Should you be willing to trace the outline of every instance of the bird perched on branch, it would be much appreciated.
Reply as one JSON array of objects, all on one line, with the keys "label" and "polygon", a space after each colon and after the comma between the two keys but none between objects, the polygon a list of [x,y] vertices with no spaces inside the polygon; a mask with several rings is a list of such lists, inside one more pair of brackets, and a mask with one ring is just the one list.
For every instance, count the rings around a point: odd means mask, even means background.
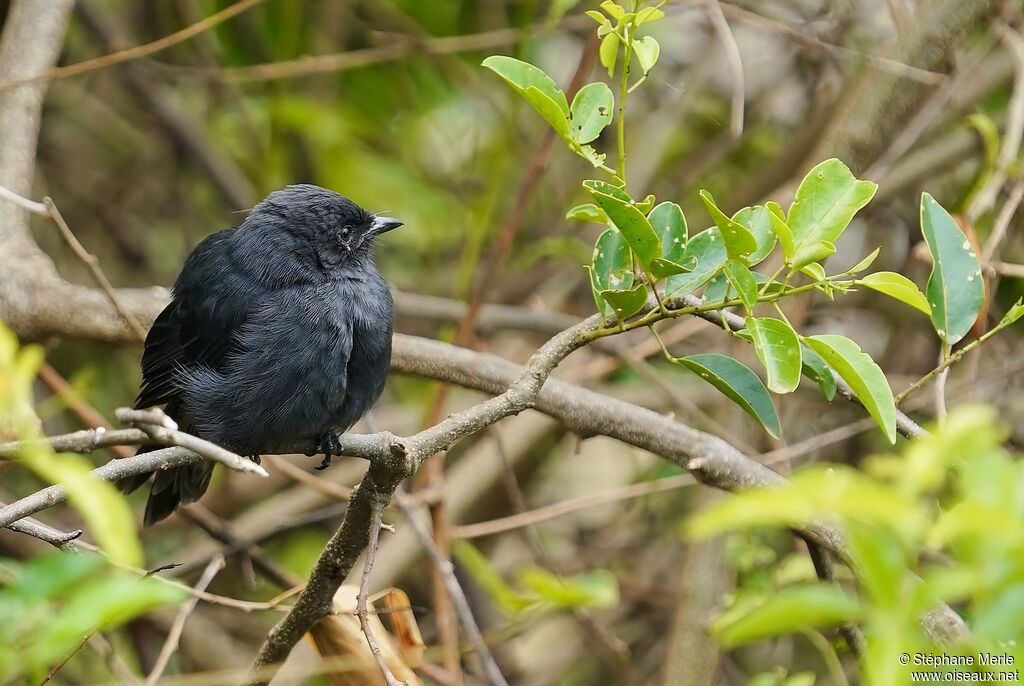
[{"label": "bird perched on branch", "polygon": [[[314,185],[294,185],[275,192],[255,206],[241,225],[209,235],[188,257],[174,287],[171,301],[156,319],[146,339],[142,363],[143,381],[136,408],[162,405],[180,428],[258,461],[260,454],[284,450],[307,441],[311,454],[324,453],[323,469],[339,451],[338,436],[361,418],[381,394],[390,362],[393,324],[393,304],[389,289],[373,262],[371,245],[378,236],[402,225],[401,221],[367,212],[342,195]],[[207,461],[155,473],[143,521],[147,526],[166,517],[180,504],[195,502],[208,488],[214,463]],[[127,492],[136,489],[150,477],[146,474],[122,485]]]}]

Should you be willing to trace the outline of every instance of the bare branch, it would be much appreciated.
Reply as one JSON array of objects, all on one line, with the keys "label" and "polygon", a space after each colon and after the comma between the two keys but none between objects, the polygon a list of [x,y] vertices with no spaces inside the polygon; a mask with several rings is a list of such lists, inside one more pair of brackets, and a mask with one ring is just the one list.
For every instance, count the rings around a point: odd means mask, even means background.
[{"label": "bare branch", "polygon": [[260,465],[253,461],[239,456],[215,444],[192,435],[178,430],[176,424],[160,409],[134,410],[126,408],[120,408],[115,411],[115,416],[122,422],[135,425],[147,434],[152,441],[161,445],[183,447],[193,451],[212,461],[220,463],[233,470],[255,474],[265,477],[270,476]]},{"label": "bare branch", "polygon": [[722,44],[732,78],[732,96],[730,114],[730,133],[733,138],[737,139],[742,136],[744,124],[745,88],[745,81],[742,61],[738,45],[724,14],[719,0],[706,0],[708,12],[712,25]]},{"label": "bare branch", "polygon": [[452,563],[441,552],[417,515],[416,509],[408,503],[405,493],[396,493],[395,503],[403,513],[408,524],[419,541],[431,562],[440,573],[466,634],[479,655],[489,682],[493,686],[509,686],[486,643],[476,622],[467,598],[455,575]]},{"label": "bare branch", "polygon": [[[153,686],[158,682],[173,654],[177,649],[185,623],[199,601],[198,595],[193,595],[179,610],[171,627],[167,638],[148,677],[145,682],[146,686]],[[198,592],[204,592],[218,572],[224,568],[225,562],[223,557],[218,556],[209,563],[193,589]]]},{"label": "bare branch", "polygon": [[365,636],[371,652],[388,686],[407,686],[406,682],[401,682],[394,676],[382,655],[382,651],[379,643],[371,628],[367,607],[367,600],[369,593],[369,584],[376,552],[379,546],[379,536],[382,513],[385,503],[377,502],[372,505],[371,514],[369,540],[366,557],[356,604],[356,612],[361,629]]}]

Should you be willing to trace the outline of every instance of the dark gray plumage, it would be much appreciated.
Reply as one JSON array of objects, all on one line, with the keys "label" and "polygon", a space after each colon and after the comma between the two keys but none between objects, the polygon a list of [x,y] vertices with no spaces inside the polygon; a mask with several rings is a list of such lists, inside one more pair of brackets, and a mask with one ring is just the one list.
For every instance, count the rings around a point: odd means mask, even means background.
[{"label": "dark gray plumage", "polygon": [[[402,222],[370,214],[345,197],[315,185],[294,185],[273,193],[255,207],[240,226],[215,233],[200,243],[187,259],[173,289],[172,300],[156,320],[147,337],[142,362],[143,384],[135,407],[162,406],[181,428],[240,454],[254,456],[309,443],[310,453],[325,452],[325,467],[337,447],[337,435],[351,427],[381,395],[390,362],[394,309],[389,289],[372,261],[372,240]],[[144,524],[149,525],[169,515],[180,504],[195,502],[208,487],[214,464],[204,462],[156,473],[147,504]],[[132,491],[148,479],[146,475],[123,485]]]}]

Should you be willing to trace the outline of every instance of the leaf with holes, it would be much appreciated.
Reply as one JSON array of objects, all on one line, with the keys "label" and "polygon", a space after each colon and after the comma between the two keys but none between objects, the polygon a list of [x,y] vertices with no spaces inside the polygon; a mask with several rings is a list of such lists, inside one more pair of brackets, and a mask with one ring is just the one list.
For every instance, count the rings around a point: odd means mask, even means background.
[{"label": "leaf with holes", "polygon": [[707,283],[721,270],[727,259],[724,243],[717,227],[712,227],[692,237],[687,243],[681,264],[688,266],[693,265],[693,269],[690,273],[669,278],[665,290],[667,297],[679,297],[690,293]]},{"label": "leaf with holes", "polygon": [[984,300],[985,291],[979,264],[972,245],[951,215],[927,193],[923,193],[920,206],[921,229],[933,261],[933,268],[926,287],[926,296],[931,309],[932,322],[940,338],[949,345],[955,344],[967,334],[977,319]]},{"label": "leaf with holes", "polygon": [[648,215],[648,219],[661,241],[661,257],[652,261],[651,272],[656,278],[661,279],[692,271],[696,264],[696,260],[686,261],[685,252],[688,237],[686,221],[681,209],[675,202],[663,202],[652,209]]},{"label": "leaf with holes", "polygon": [[645,284],[639,284],[630,290],[604,290],[600,292],[601,297],[610,305],[619,321],[624,320],[643,309],[647,300],[647,290]]},{"label": "leaf with holes", "polygon": [[649,269],[652,262],[661,255],[661,242],[646,216],[632,203],[624,201],[617,195],[609,195],[599,191],[594,188],[590,188],[596,202],[606,213],[623,236],[637,258],[645,269]]},{"label": "leaf with holes", "polygon": [[850,387],[860,401],[882,429],[890,443],[896,443],[896,409],[891,389],[883,372],[869,355],[861,351],[857,343],[848,338],[838,335],[820,335],[803,338],[803,342],[822,357]]},{"label": "leaf with holes", "polygon": [[767,387],[774,392],[783,394],[792,392],[798,386],[801,373],[802,354],[800,344],[796,333],[789,324],[782,320],[768,317],[746,317],[746,326],[751,335],[757,357],[765,368],[767,375]]},{"label": "leaf with holes", "polygon": [[753,371],[733,358],[717,354],[699,354],[681,358],[673,358],[673,361],[689,369],[716,388],[739,406],[758,422],[771,436],[777,438],[781,437],[781,426],[769,393],[760,379]]},{"label": "leaf with holes", "polygon": [[572,137],[580,144],[588,143],[596,139],[604,128],[611,122],[614,105],[614,97],[609,87],[603,82],[589,83],[579,90],[573,100],[570,110],[570,127]]},{"label": "leaf with holes", "polygon": [[777,241],[777,237],[773,230],[769,211],[767,207],[758,205],[758,206],[743,208],[733,215],[733,220],[747,229],[755,239],[756,246],[755,250],[743,259],[746,264],[752,266],[761,262],[770,254]]},{"label": "leaf with holes", "polygon": [[717,206],[711,194],[702,189],[700,196],[705,206],[721,233],[728,256],[733,259],[739,259],[757,249],[757,243],[753,235],[743,226],[726,215]]},{"label": "leaf with holes", "polygon": [[862,285],[889,296],[902,302],[926,314],[931,316],[931,309],[925,296],[913,281],[901,274],[883,271],[870,274],[855,283]]},{"label": "leaf with holes", "polygon": [[566,96],[546,73],[533,65],[511,57],[497,55],[486,58],[482,63],[483,66],[493,71],[503,79],[518,93],[564,138],[570,139],[569,117],[570,112]]},{"label": "leaf with holes", "polygon": [[633,288],[634,275],[632,269],[631,253],[621,234],[616,229],[608,229],[600,235],[595,245],[592,262],[589,270],[595,303],[603,316],[609,318],[615,315],[614,309],[601,294],[603,291],[626,290]]}]

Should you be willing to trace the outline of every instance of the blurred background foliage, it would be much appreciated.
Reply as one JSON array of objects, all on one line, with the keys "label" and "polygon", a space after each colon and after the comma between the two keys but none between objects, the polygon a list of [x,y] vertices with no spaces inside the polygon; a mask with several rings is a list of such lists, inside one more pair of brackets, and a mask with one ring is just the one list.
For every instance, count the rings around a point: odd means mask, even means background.
[{"label": "blurred background foliage", "polygon": [[[170,285],[189,250],[272,190],[297,181],[324,185],[407,222],[377,250],[380,269],[400,291],[508,304],[581,316],[594,310],[584,270],[600,226],[564,220],[565,209],[588,199],[579,183],[592,171],[551,139],[543,120],[478,63],[489,54],[510,54],[537,64],[566,89],[577,73],[600,79],[588,3],[565,0],[264,0],[245,13],[150,57],[52,82],[42,124],[35,196],[50,195],[116,286]],[[1021,134],[1014,85],[1024,72],[1018,49],[1021,4],[1012,0],[739,0],[719,3],[737,42],[743,69],[744,127],[738,137],[729,128],[734,76],[705,2],[679,0],[665,6],[667,17],[650,30],[662,47],[658,69],[629,102],[630,187],[680,204],[689,217],[704,217],[697,190],[707,188],[727,212],[767,199],[784,200],[811,165],[834,154],[880,190],[846,233],[829,272],[840,272],[879,245],[884,250],[874,269],[901,272],[922,285],[928,273],[917,214],[920,191],[929,191],[984,243],[1007,197],[981,208],[972,192],[996,170],[996,151]],[[839,683],[825,651],[805,634],[774,636],[726,651],[705,630],[728,594],[770,593],[780,581],[809,578],[807,555],[791,537],[761,530],[695,542],[683,535],[686,516],[716,499],[657,458],[603,438],[582,441],[549,419],[528,412],[460,444],[449,455],[445,495],[454,538],[466,537],[458,571],[507,674],[515,684],[584,684]],[[195,514],[175,517],[142,536],[147,567],[181,563],[163,574],[191,583],[225,544],[211,530],[260,544],[261,554],[236,545],[210,591],[237,598],[266,600],[303,578],[344,510],[335,497],[299,482],[270,459],[270,481],[221,474]],[[785,440],[767,438],[741,411],[684,371],[663,363],[649,336],[637,332],[618,349],[589,349],[570,358],[557,375],[658,410],[721,436],[785,473],[795,464],[822,460],[856,466],[885,440],[855,405],[826,402],[811,384],[777,401]],[[797,298],[786,314],[803,333],[847,333],[878,361],[897,391],[934,367],[939,349],[926,317],[874,293],[854,293],[832,303],[821,297]],[[53,377],[33,389],[46,434],[76,430],[94,409],[103,418],[132,400],[138,388],[140,350],[76,341],[45,342],[47,364],[72,387],[59,393]],[[231,4],[225,0],[80,0],[72,19],[62,63],[69,64],[166,36]],[[243,668],[278,614],[201,603],[190,618],[169,674]],[[953,368],[947,394],[952,406],[971,399],[995,406],[1014,447],[1024,439],[1019,326]],[[427,569],[411,536],[385,537],[375,583],[408,589],[429,646],[436,643]],[[401,434],[419,429],[438,397],[435,383],[394,376],[372,417],[373,426]],[[150,669],[174,615],[169,608],[133,620],[106,636],[134,671]],[[675,354],[718,351],[750,361],[753,354],[706,323],[680,320],[665,333]],[[545,337],[535,331],[485,330],[463,342],[521,362]],[[112,682],[103,650],[82,649],[52,680],[64,684]],[[34,236],[68,279],[89,283],[88,273],[47,221],[33,220]],[[411,306],[400,313],[399,331],[452,340],[459,322]],[[1024,293],[1020,278],[990,270],[988,326]],[[46,551],[36,540],[4,530],[0,550],[6,558],[29,559]],[[4,503],[42,486],[33,473],[11,469],[0,484]],[[992,260],[1012,267],[1024,261],[1018,215]],[[344,460],[317,477],[338,485],[353,485],[364,466]],[[79,528],[75,510],[55,508],[39,518],[64,530]],[[926,392],[903,408],[926,420],[934,411]],[[462,407],[479,397],[461,390],[448,395],[443,413]],[[508,258],[488,265],[495,243],[514,236]],[[3,570],[5,585],[27,577],[21,566]],[[1002,173],[1019,182],[1018,150]],[[513,611],[539,598],[543,612]],[[308,471],[316,462],[299,457],[290,462]],[[552,591],[550,573],[568,580]],[[531,517],[504,520],[525,508]]]}]

